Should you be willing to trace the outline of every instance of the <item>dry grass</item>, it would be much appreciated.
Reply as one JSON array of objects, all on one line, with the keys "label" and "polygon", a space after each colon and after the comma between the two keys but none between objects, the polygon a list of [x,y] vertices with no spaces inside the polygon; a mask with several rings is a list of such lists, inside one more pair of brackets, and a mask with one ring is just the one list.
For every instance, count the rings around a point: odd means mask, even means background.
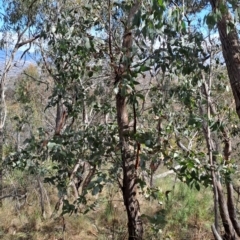
[{"label": "dry grass", "polygon": [[[54,219],[50,218],[49,212],[46,219],[42,219],[40,209],[38,192],[33,184],[27,188],[32,193],[27,202],[18,212],[15,207],[16,201],[9,198],[4,200],[3,208],[0,211],[0,239],[9,240],[13,239],[16,240],[77,240],[93,240],[97,239],[102,240],[122,240],[127,239],[127,224],[126,213],[122,199],[121,193],[116,187],[109,185],[104,191],[93,197],[89,194],[88,198],[90,203],[98,200],[96,207],[85,215],[79,213],[70,215],[58,216]],[[156,200],[152,198],[146,200],[143,194],[138,196],[141,204],[141,211],[143,215],[144,229],[144,239],[160,239],[183,240],[187,239],[198,240],[208,240],[212,239],[210,227],[212,220],[211,199],[212,197],[210,189],[202,189],[204,192],[204,197],[202,191],[191,190],[183,183],[177,182],[174,190],[169,195],[169,200],[166,199],[165,194],[166,190],[173,190],[174,178],[175,177],[171,176],[154,182],[159,190]],[[48,185],[44,185],[48,193],[52,211],[57,200],[57,191]]]}]

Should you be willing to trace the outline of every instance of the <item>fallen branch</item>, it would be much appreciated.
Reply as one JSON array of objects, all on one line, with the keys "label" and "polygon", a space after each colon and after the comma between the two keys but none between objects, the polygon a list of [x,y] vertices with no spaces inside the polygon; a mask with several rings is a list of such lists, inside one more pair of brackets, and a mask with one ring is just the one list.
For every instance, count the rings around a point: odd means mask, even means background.
[{"label": "fallen branch", "polygon": [[27,194],[19,195],[21,194],[8,194],[10,195],[5,195],[0,197],[0,200],[7,198],[11,198],[9,197],[15,198],[19,198],[19,200],[23,199],[24,197],[25,199]]},{"label": "fallen branch", "polygon": [[180,169],[182,167],[180,165],[176,165],[178,166],[174,167],[174,170],[170,170],[161,174],[156,175],[152,178],[156,179],[163,178],[171,174],[176,174],[176,170]]},{"label": "fallen branch", "polygon": [[171,174],[177,174],[172,170],[170,170],[164,173],[160,174],[159,174],[153,177],[155,179],[163,178]]}]

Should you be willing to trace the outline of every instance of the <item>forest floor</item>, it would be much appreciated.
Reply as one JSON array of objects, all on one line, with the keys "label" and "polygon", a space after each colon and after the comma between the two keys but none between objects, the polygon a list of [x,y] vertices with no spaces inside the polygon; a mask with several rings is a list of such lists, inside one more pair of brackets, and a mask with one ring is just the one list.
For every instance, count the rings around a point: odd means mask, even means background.
[{"label": "forest floor", "polygon": [[[101,193],[95,197],[89,196],[89,202],[97,200],[96,206],[86,214],[79,213],[70,215],[66,214],[62,216],[59,214],[53,217],[49,217],[57,201],[57,192],[50,186],[45,184],[45,188],[48,193],[49,201],[46,205],[46,217],[44,220],[41,213],[39,195],[33,181],[27,186],[29,194],[24,205],[20,207],[16,205],[20,202],[15,199],[9,198],[4,199],[2,208],[0,211],[0,239],[9,240],[79,240],[93,240],[97,239],[102,240],[122,240],[127,239],[127,223],[126,214],[120,192],[115,186],[110,185]],[[170,175],[164,178],[156,179],[154,184],[156,190],[155,199],[146,194],[139,194],[139,198],[144,229],[144,239],[185,240],[208,240],[213,239],[211,231],[211,225],[213,222],[213,217],[212,194],[211,189],[202,187],[200,191],[194,189],[190,189],[186,184],[175,180],[175,175]],[[24,184],[30,181],[27,179]],[[20,184],[19,180],[16,184]],[[167,191],[171,191],[167,195]]]}]

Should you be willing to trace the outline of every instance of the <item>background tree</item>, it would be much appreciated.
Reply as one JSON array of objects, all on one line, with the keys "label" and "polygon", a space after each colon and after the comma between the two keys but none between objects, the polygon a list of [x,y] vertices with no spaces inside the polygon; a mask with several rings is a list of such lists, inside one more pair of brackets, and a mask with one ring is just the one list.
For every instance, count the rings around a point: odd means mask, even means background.
[{"label": "background tree", "polygon": [[[31,43],[35,41],[39,36],[39,30],[36,26],[37,19],[37,14],[39,7],[38,3],[35,1],[30,2],[8,1],[4,1],[3,8],[3,12],[1,13],[1,17],[4,22],[1,28],[2,35],[1,44],[1,49],[5,49],[6,56],[5,65],[1,75],[0,84],[0,94],[1,98],[0,107],[0,116],[1,120],[0,129],[0,154],[2,159],[3,154],[4,134],[4,127],[6,119],[7,114],[5,98],[5,85],[7,80],[7,76],[15,61],[16,61],[15,56],[18,50],[23,46],[27,46],[27,49],[30,49]],[[2,185],[3,171],[1,165],[0,174],[0,195],[2,195]],[[27,51],[26,49],[21,58],[22,58]],[[1,200],[0,205],[2,205]],[[33,27],[35,24],[35,28]]]}]

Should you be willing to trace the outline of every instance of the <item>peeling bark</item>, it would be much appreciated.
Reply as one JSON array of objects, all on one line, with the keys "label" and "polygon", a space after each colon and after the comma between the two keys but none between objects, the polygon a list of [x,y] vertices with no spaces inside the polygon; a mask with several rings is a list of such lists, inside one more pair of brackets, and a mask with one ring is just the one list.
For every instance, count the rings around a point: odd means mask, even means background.
[{"label": "peeling bark", "polygon": [[143,231],[142,222],[140,216],[140,208],[139,203],[137,199],[137,174],[135,166],[135,162],[136,158],[134,151],[131,151],[130,146],[128,132],[128,115],[126,103],[126,97],[119,92],[116,97],[117,117],[119,131],[119,135],[121,150],[121,155],[123,171],[123,181],[122,190],[123,196],[128,218],[128,224],[129,240],[142,239]]},{"label": "peeling bark", "polygon": [[[123,81],[123,74],[129,74],[130,61],[131,57],[131,52],[133,40],[132,32],[130,28],[130,25],[134,16],[138,10],[140,6],[141,1],[135,0],[133,5],[129,12],[127,25],[123,37],[122,47],[124,56],[126,60],[120,63],[122,65],[121,70],[115,69],[115,84],[119,84],[118,85],[119,90],[116,96],[117,119],[121,152],[121,156],[123,172],[123,179],[122,190],[125,207],[127,212],[128,220],[128,226],[129,240],[141,240],[143,236],[143,229],[142,222],[140,216],[140,208],[139,203],[137,197],[137,172],[135,166],[136,162],[136,151],[132,151],[130,147],[129,126],[128,114],[127,107],[127,100],[125,94],[121,90],[122,85]],[[111,39],[109,39],[110,49],[111,51]],[[114,63],[111,64],[115,65]]]},{"label": "peeling bark", "polygon": [[65,126],[68,115],[67,110],[63,103],[62,102],[61,96],[58,96],[57,110],[56,119],[55,136],[57,136],[61,135],[61,132],[64,127]]}]

